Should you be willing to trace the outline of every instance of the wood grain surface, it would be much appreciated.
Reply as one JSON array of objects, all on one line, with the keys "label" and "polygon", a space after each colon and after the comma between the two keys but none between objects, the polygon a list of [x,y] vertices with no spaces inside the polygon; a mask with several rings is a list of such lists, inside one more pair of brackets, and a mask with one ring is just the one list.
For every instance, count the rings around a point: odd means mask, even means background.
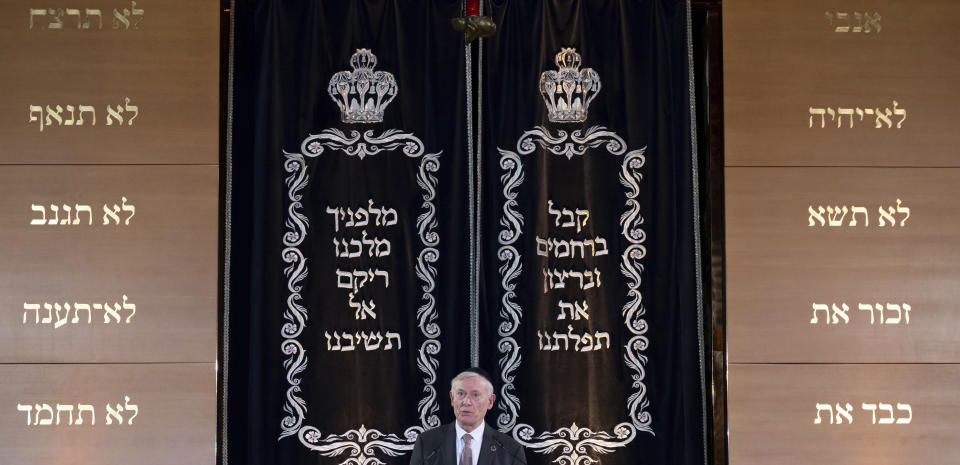
[{"label": "wood grain surface", "polygon": [[[211,362],[217,359],[217,166],[8,166],[0,169],[0,303],[0,362]],[[50,204],[67,205],[87,204],[93,210],[92,226],[84,213],[79,224],[31,225],[31,219],[41,216],[30,208],[35,204],[50,209]],[[90,323],[84,311],[74,324],[76,303],[121,305],[124,294],[137,310],[127,324],[131,310],[120,309],[120,322],[104,310],[93,310]],[[31,310],[24,321],[24,304],[69,304],[75,309],[58,327],[58,318],[41,308],[41,323],[36,323],[36,312]],[[109,225],[103,225],[103,205],[121,204],[124,196],[136,209],[129,225],[125,224],[131,212],[119,211],[120,225],[108,216]]]},{"label": "wood grain surface", "polygon": [[[0,138],[3,142],[0,164],[53,164],[108,163],[137,164],[216,163],[218,159],[219,45],[219,1],[168,0],[136,2],[136,8],[144,11],[140,17],[122,15],[122,11],[131,9],[131,1],[7,0],[0,5],[0,89]],[[39,121],[31,122],[30,105],[63,107],[62,118],[68,118],[67,105],[73,105],[79,117],[79,105],[92,105],[96,112],[95,125],[87,112],[83,126],[60,125],[53,120],[40,131]],[[124,125],[107,125],[106,105],[127,107],[126,97],[138,110],[131,126],[128,122],[134,114],[132,110],[121,113]],[[98,29],[95,15],[90,17],[93,27],[82,29],[88,8],[100,10],[104,28]],[[129,28],[118,22],[119,29],[113,29],[114,8],[131,23]],[[55,14],[62,15],[63,26],[56,30],[47,28]],[[47,9],[49,14],[33,17],[34,27],[30,29],[30,9]],[[67,9],[79,9],[79,16],[65,15]],[[139,29],[132,27],[139,19]]]},{"label": "wood grain surface", "polygon": [[[757,168],[735,167],[726,169],[727,207],[727,290],[728,354],[730,363],[817,362],[857,363],[898,362],[960,362],[960,334],[957,330],[956,304],[960,299],[960,212],[960,169],[818,168]],[[817,218],[810,227],[810,206],[819,212],[819,206],[866,207],[869,224],[858,214],[858,226],[850,226],[852,214],[848,212],[839,226],[831,227],[827,212],[824,227]],[[898,198],[911,215],[895,211],[896,226],[880,226],[879,207],[896,209]],[[831,306],[830,323],[820,310],[816,324],[812,324],[814,303]],[[831,310],[835,303],[841,311],[846,304],[848,321]],[[907,324],[903,304],[912,306]],[[860,303],[874,306],[873,310],[859,310]],[[887,304],[901,305],[898,322],[896,311]],[[878,302],[884,309],[883,315],[874,307]]]},{"label": "wood grain surface", "polygon": [[[931,364],[891,365],[733,365],[729,369],[728,413],[730,422],[729,463],[739,465],[784,465],[837,464],[852,465],[907,464],[943,465],[955,464],[960,451],[956,427],[960,420],[960,366]],[[821,424],[815,424],[819,404],[840,404],[844,411],[850,405],[850,421],[842,414],[838,423],[835,412],[832,423],[824,409],[821,414]],[[888,405],[891,413],[880,409],[881,403]],[[877,406],[876,424],[873,415],[872,404]],[[891,418],[895,421],[890,424],[880,423]]]},{"label": "wood grain surface", "polygon": [[[728,166],[960,166],[956,151],[960,138],[953,117],[960,100],[960,48],[956,47],[956,32],[960,27],[960,3],[952,0],[844,2],[793,0],[771,2],[764,0],[732,0],[723,2],[723,22],[725,159]],[[876,116],[853,114],[853,128],[847,116],[825,114],[824,128],[818,115],[810,128],[810,108],[852,109],[894,111],[894,99],[906,117],[891,115],[891,128],[881,118],[878,130]],[[865,31],[868,13],[882,28]],[[835,32],[837,28],[849,27],[848,32]],[[853,32],[858,23],[862,30]]]},{"label": "wood grain surface", "polygon": [[[85,464],[118,465],[186,465],[214,463],[216,424],[216,369],[213,363],[194,364],[80,365],[59,364],[0,365],[0,406],[0,463],[22,465]],[[37,421],[36,411],[18,411],[18,404],[49,405],[55,414],[58,403],[63,405],[58,425],[54,414],[51,424],[38,424],[50,419],[45,410]],[[83,424],[75,424],[80,414],[79,405],[90,405],[94,408],[95,420],[86,411],[83,415]],[[107,404],[119,414],[124,423],[118,424],[117,417],[108,413]],[[73,425],[65,406],[73,406]],[[127,404],[136,406],[137,412],[126,409]],[[27,425],[28,413],[33,421]]]}]

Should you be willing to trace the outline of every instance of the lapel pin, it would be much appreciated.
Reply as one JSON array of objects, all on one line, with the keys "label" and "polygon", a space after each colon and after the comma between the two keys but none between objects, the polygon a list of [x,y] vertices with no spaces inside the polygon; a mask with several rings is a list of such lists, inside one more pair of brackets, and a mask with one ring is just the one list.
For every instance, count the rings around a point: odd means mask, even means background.
[{"label": "lapel pin", "polygon": [[495,452],[496,450],[496,446],[494,445],[492,445],[490,449],[491,452]]}]

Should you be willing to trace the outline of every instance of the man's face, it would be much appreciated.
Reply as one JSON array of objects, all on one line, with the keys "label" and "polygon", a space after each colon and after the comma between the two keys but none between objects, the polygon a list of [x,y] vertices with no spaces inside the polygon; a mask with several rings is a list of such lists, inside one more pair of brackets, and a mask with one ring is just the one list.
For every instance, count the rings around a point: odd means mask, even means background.
[{"label": "man's face", "polygon": [[464,430],[471,431],[482,423],[486,412],[493,407],[496,396],[489,392],[487,386],[482,377],[478,376],[473,376],[455,383],[450,394],[451,402],[457,421]]}]

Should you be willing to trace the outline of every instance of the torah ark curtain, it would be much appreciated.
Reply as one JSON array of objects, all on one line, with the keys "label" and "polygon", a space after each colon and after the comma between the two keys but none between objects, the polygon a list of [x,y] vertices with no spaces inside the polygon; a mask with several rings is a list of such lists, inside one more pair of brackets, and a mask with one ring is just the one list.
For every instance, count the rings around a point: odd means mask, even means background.
[{"label": "torah ark curtain", "polygon": [[277,1],[237,0],[234,10],[231,131],[228,141],[227,231],[224,348],[226,355],[224,462],[229,464],[404,463],[418,433],[452,419],[446,395],[453,370],[468,365],[468,328],[458,323],[469,280],[465,263],[469,218],[463,37],[450,27],[450,18],[461,14],[459,1]]},{"label": "torah ark curtain", "polygon": [[231,102],[227,155],[224,350],[224,464],[405,464],[417,434],[454,418],[445,397],[450,377],[475,361],[493,375],[498,399],[486,422],[524,443],[529,461],[536,464],[699,464],[705,462],[703,372],[692,110],[688,5],[679,0],[492,1],[482,8],[497,23],[497,33],[473,47],[474,64],[449,19],[463,14],[461,1],[298,1],[237,0],[233,12]]},{"label": "torah ark curtain", "polygon": [[493,1],[490,10],[499,31],[483,43],[482,171],[483,175],[483,268],[480,345],[483,365],[495,368],[499,397],[487,420],[525,445],[530,464],[704,464],[706,458],[698,246],[692,92],[688,4],[675,0]]}]

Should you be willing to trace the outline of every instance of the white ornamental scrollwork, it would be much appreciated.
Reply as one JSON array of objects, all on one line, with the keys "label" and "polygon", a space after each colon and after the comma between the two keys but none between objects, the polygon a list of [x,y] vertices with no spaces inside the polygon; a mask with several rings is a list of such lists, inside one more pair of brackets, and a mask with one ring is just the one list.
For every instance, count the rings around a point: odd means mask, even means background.
[{"label": "white ornamental scrollwork", "polygon": [[636,437],[637,430],[629,423],[622,423],[613,428],[613,434],[602,431],[596,432],[588,428],[580,428],[574,422],[570,427],[566,427],[534,436],[535,430],[532,426],[524,424],[518,425],[514,432],[514,436],[530,449],[543,454],[549,454],[559,450],[561,456],[552,461],[561,465],[592,465],[600,462],[587,454],[593,453],[606,454],[612,452],[615,448],[624,447]]},{"label": "white ornamental scrollwork", "polygon": [[648,329],[647,322],[642,318],[645,313],[640,292],[641,276],[643,265],[639,262],[646,254],[645,241],[646,235],[641,226],[644,220],[640,213],[640,206],[637,198],[640,193],[639,181],[643,178],[639,171],[645,162],[645,148],[629,152],[624,159],[619,177],[622,185],[627,188],[626,212],[620,218],[621,231],[627,245],[621,257],[621,272],[627,279],[627,301],[622,308],[622,315],[627,329],[632,335],[626,344],[625,363],[634,373],[630,377],[634,380],[631,386],[635,391],[628,399],[629,416],[634,427],[642,431],[652,432],[652,417],[646,410],[649,403],[644,382],[647,357],[643,353],[650,343],[645,334]]},{"label": "white ornamental scrollwork", "polygon": [[395,129],[391,129],[378,136],[374,135],[374,130],[368,130],[361,133],[356,130],[351,130],[349,137],[341,130],[334,128],[328,128],[315,135],[311,134],[301,143],[301,153],[312,158],[321,154],[325,148],[343,152],[349,156],[356,156],[361,159],[377,154],[383,151],[390,151],[400,148],[406,156],[417,157],[424,153],[423,143],[415,136]]},{"label": "white ornamental scrollwork", "polygon": [[419,434],[423,432],[423,428],[417,427],[408,428],[402,437],[392,434],[385,434],[375,429],[367,429],[362,425],[358,430],[351,430],[339,435],[329,435],[324,438],[320,431],[313,427],[302,428],[299,433],[301,443],[327,457],[335,457],[347,453],[347,459],[340,465],[386,465],[376,457],[377,452],[381,452],[389,456],[398,456],[413,449],[415,440]]},{"label": "white ornamental scrollwork", "polygon": [[517,143],[517,152],[524,155],[532,153],[537,145],[555,155],[563,155],[570,159],[575,155],[581,156],[590,148],[594,148],[606,144],[605,148],[611,155],[622,155],[626,149],[624,141],[614,133],[601,126],[593,126],[587,129],[585,133],[578,129],[569,133],[564,130],[559,130],[556,136],[551,135],[546,128],[539,126],[523,133]]},{"label": "white ornamental scrollwork", "polygon": [[[503,202],[498,239],[502,298],[500,308],[502,322],[498,330],[502,386],[500,392],[497,426],[502,431],[512,431],[513,437],[526,447],[544,454],[560,451],[562,455],[553,461],[564,465],[589,465],[599,462],[588,454],[606,454],[631,442],[641,430],[653,434],[651,414],[646,410],[649,405],[644,381],[647,358],[643,353],[648,346],[647,329],[639,288],[643,266],[640,262],[646,253],[644,242],[646,238],[639,203],[641,169],[645,163],[644,148],[627,152],[626,144],[617,134],[601,126],[592,126],[584,132],[558,130],[556,136],[541,126],[524,132],[516,143],[517,152],[499,148]],[[552,154],[572,159],[574,155],[583,156],[589,148],[603,147],[607,153],[616,156],[624,155],[619,176],[620,183],[625,187],[625,210],[620,219],[622,233],[628,244],[622,255],[621,272],[627,279],[627,301],[622,310],[623,322],[632,336],[625,347],[624,363],[632,372],[632,392],[627,401],[626,410],[630,421],[613,426],[612,432],[596,431],[575,425],[537,434],[532,426],[518,423],[520,404],[514,380],[521,363],[520,347],[514,336],[524,311],[516,301],[516,282],[522,270],[522,263],[515,243],[523,233],[523,218],[517,210],[517,191],[524,179],[521,156],[533,153],[537,146]]]},{"label": "white ornamental scrollwork", "polygon": [[522,235],[523,219],[517,209],[517,189],[523,181],[522,161],[517,153],[499,148],[501,156],[500,165],[505,172],[501,177],[504,198],[503,215],[499,223],[503,227],[498,236],[498,256],[501,262],[499,269],[502,291],[500,315],[505,319],[498,327],[499,342],[498,349],[503,355],[500,360],[502,386],[500,392],[500,405],[503,412],[497,417],[497,425],[501,431],[510,431],[516,424],[520,403],[513,383],[521,360],[519,344],[513,336],[516,331],[522,316],[522,309],[516,301],[515,281],[522,271],[521,258],[514,244]]},{"label": "white ornamental scrollwork", "polygon": [[[349,457],[339,465],[380,465],[384,463],[375,456],[378,452],[394,457],[412,449],[417,436],[426,429],[439,426],[439,400],[436,388],[438,361],[436,356],[440,351],[438,315],[434,293],[437,275],[435,264],[439,259],[435,198],[438,182],[436,174],[439,169],[439,153],[425,153],[423,143],[413,134],[391,129],[378,136],[369,130],[362,133],[351,131],[349,137],[342,131],[331,128],[305,138],[298,153],[284,152],[283,167],[289,175],[286,179],[288,204],[282,252],[288,295],[284,312],[281,349],[287,357],[284,364],[287,387],[279,438],[297,435],[303,445],[330,458],[346,453]],[[418,327],[425,338],[417,357],[417,365],[422,374],[424,395],[418,402],[420,425],[407,428],[402,437],[363,427],[324,437],[316,427],[303,425],[308,406],[301,396],[301,374],[306,369],[308,360],[298,339],[306,325],[308,310],[302,303],[302,283],[308,273],[307,259],[299,248],[308,233],[309,219],[303,212],[302,191],[310,181],[306,168],[306,159],[319,157],[325,150],[339,151],[360,158],[398,149],[408,157],[419,157],[420,161],[415,179],[422,192],[421,211],[416,220],[415,225],[422,247],[416,258],[415,273],[421,284],[421,303],[417,312]]]}]

